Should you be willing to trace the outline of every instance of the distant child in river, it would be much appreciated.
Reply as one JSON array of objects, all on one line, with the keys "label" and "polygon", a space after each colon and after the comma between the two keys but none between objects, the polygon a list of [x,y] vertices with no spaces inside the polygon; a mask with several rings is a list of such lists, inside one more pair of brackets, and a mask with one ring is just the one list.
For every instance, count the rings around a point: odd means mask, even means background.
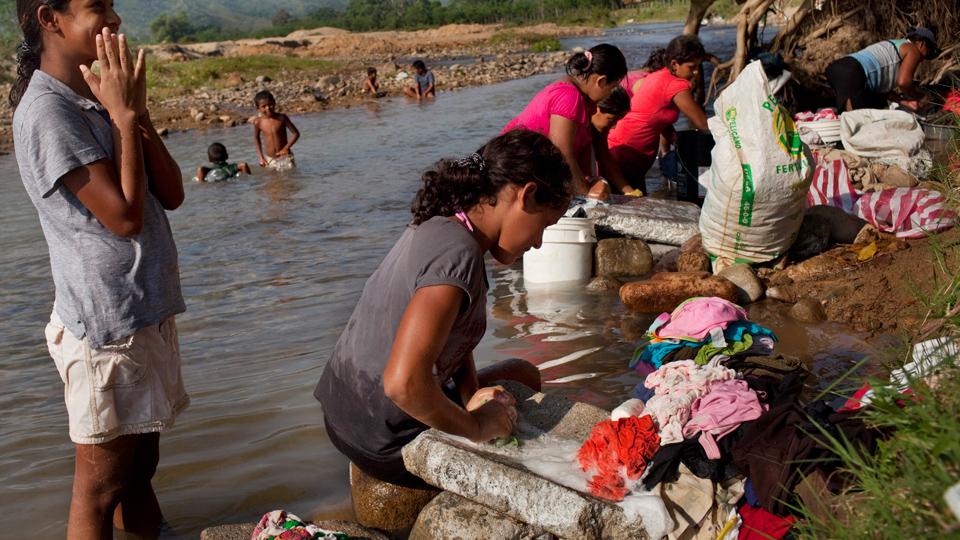
[{"label": "distant child in river", "polygon": [[[606,201],[610,193],[610,188],[606,181],[612,181],[614,185],[627,183],[618,166],[608,166],[615,163],[608,149],[607,135],[630,110],[630,102],[627,91],[622,85],[614,88],[611,95],[597,103],[597,112],[591,117],[594,157],[595,163],[590,172],[601,178],[604,182],[595,182],[588,193],[587,197]],[[639,195],[640,193],[631,192],[628,194]]]},{"label": "distant child in river", "polygon": [[428,486],[405,468],[400,449],[430,427],[480,443],[511,435],[517,418],[514,397],[493,382],[503,379],[518,381],[537,391],[541,387],[538,368],[520,359],[505,360],[478,370],[473,351],[486,332],[488,286],[484,261],[486,252],[502,264],[512,264],[528,250],[540,246],[544,229],[561,219],[575,192],[570,170],[560,150],[545,136],[530,130],[514,130],[495,138],[467,158],[441,160],[422,176],[423,183],[412,204],[413,217],[396,244],[365,285],[363,293],[322,374],[314,394],[321,403],[326,432],[332,444],[366,474],[386,483],[425,490]]},{"label": "distant child in river", "polygon": [[386,92],[379,92],[379,85],[377,82],[377,69],[370,66],[367,70],[367,76],[363,83],[363,90],[372,94],[377,98],[385,97]]},{"label": "distant child in river", "polygon": [[[261,91],[253,98],[260,115],[254,122],[256,147],[260,166],[280,166],[280,161],[286,159],[293,166],[293,155],[289,148],[299,139],[300,133],[286,114],[276,112],[276,102],[274,97],[269,91]],[[261,144],[261,132],[266,148],[266,152],[263,151]],[[293,134],[288,141],[287,134],[287,129]]]},{"label": "distant child in river", "polygon": [[252,173],[247,163],[243,162],[236,164],[227,164],[228,154],[224,145],[220,143],[213,143],[208,148],[208,160],[214,165],[211,167],[198,167],[197,174],[198,181],[203,182],[207,181],[212,182],[222,181],[237,176],[241,171],[248,175]]},{"label": "distant child in river", "polygon": [[403,89],[407,95],[411,97],[415,97],[419,99],[424,97],[435,98],[435,80],[432,71],[428,71],[422,60],[418,60],[413,63],[413,67],[415,72],[414,79],[414,86]]}]

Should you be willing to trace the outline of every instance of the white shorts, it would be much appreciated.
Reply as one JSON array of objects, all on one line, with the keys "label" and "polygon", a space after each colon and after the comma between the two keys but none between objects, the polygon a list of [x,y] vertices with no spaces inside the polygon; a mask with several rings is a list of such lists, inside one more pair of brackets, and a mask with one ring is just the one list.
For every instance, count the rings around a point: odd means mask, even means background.
[{"label": "white shorts", "polygon": [[187,407],[190,401],[182,382],[178,337],[174,316],[159,325],[147,327],[126,338],[115,341],[96,349],[89,349],[86,337],[78,340],[71,331],[66,329],[54,310],[45,331],[48,348],[65,385],[64,393],[69,419],[69,433],[72,441],[79,444],[102,444],[123,435],[159,432],[173,426],[177,415]]}]

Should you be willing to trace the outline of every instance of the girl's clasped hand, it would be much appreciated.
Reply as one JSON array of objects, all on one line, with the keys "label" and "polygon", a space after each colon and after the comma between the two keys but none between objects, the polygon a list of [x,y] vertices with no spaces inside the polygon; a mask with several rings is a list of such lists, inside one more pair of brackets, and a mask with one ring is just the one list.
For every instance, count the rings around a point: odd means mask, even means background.
[{"label": "girl's clasped hand", "polygon": [[97,56],[100,68],[99,76],[86,65],[79,66],[85,80],[94,96],[107,110],[114,121],[130,120],[129,116],[132,112],[134,121],[146,114],[146,71],[144,51],[140,49],[135,63],[125,35],[113,33],[105,26],[100,34],[96,36]]}]

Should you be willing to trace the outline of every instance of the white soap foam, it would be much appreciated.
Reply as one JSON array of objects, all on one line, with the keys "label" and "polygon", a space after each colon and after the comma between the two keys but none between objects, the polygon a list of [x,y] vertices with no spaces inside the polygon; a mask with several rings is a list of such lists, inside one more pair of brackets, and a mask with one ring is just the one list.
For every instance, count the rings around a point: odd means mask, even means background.
[{"label": "white soap foam", "polygon": [[568,363],[603,349],[603,347],[595,347],[572,353],[563,357],[537,365],[538,369],[543,370]]},{"label": "white soap foam", "polygon": [[546,381],[543,381],[543,384],[561,384],[585,379],[594,378],[600,374],[596,372],[587,373],[577,374]]}]

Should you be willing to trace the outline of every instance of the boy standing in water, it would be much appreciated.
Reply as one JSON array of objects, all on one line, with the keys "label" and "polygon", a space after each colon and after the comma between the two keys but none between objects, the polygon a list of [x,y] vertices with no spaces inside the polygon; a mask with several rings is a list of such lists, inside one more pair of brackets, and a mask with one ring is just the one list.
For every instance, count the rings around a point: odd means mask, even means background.
[{"label": "boy standing in water", "polygon": [[[282,157],[288,159],[291,166],[294,166],[293,155],[290,150],[293,144],[299,139],[300,133],[286,114],[277,113],[275,97],[268,91],[262,91],[255,95],[255,103],[260,115],[254,122],[256,147],[260,166],[276,166]],[[264,153],[261,144],[261,131],[266,148],[266,153]],[[293,135],[288,142],[287,134],[288,128]]]},{"label": "boy standing in water", "polygon": [[435,82],[433,73],[427,70],[422,60],[418,60],[413,63],[413,67],[415,72],[414,79],[414,86],[404,88],[405,93],[409,96],[419,99],[425,97],[435,98]]}]

